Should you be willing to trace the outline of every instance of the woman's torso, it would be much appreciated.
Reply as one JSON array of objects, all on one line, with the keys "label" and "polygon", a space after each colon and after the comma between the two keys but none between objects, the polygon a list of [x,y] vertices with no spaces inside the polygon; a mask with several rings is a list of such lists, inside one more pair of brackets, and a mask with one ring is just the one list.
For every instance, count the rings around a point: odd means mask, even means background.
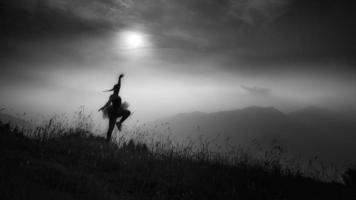
[{"label": "woman's torso", "polygon": [[120,108],[121,106],[121,98],[117,95],[111,95],[110,99],[112,103],[112,106],[116,108]]}]

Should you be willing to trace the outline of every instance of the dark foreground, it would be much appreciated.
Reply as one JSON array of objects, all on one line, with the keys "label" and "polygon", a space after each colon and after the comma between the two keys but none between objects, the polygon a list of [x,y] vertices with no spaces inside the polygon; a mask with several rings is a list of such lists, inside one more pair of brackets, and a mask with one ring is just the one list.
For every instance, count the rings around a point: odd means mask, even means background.
[{"label": "dark foreground", "polygon": [[286,172],[277,167],[263,167],[263,165],[247,165],[242,163],[237,166],[231,166],[217,162],[213,163],[202,159],[191,159],[168,152],[164,154],[152,153],[143,145],[129,143],[120,147],[114,144],[107,144],[103,138],[79,133],[64,134],[58,137],[50,139],[31,139],[16,131],[11,131],[8,126],[0,125],[0,199],[99,199],[202,199],[291,199],[355,199],[356,195],[351,188],[337,183],[324,183],[293,173]]}]

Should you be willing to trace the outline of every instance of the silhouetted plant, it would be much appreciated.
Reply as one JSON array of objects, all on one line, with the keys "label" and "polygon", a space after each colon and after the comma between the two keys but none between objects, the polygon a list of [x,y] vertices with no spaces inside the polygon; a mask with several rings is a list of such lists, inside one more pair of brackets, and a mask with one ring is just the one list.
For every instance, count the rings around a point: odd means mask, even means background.
[{"label": "silhouetted plant", "polygon": [[344,182],[348,187],[356,189],[356,165],[355,167],[349,168],[346,170],[342,176]]}]

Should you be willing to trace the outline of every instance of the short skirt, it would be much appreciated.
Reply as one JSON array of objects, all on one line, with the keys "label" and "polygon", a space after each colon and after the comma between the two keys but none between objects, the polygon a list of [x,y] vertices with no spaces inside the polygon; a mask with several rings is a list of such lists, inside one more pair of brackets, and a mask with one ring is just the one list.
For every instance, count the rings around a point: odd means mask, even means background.
[{"label": "short skirt", "polygon": [[109,116],[114,116],[118,117],[121,116],[124,111],[128,110],[129,104],[127,102],[123,102],[119,108],[117,108],[111,105],[112,106],[109,106],[102,110],[103,116],[103,118],[109,118]]}]

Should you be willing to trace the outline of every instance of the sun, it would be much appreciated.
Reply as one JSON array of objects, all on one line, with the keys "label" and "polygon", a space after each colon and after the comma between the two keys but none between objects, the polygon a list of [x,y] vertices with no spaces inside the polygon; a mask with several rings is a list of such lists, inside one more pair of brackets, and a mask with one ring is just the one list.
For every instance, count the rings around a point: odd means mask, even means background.
[{"label": "sun", "polygon": [[148,43],[147,39],[145,35],[145,34],[135,31],[125,31],[120,33],[120,46],[124,48],[130,49],[134,49],[146,47]]}]

